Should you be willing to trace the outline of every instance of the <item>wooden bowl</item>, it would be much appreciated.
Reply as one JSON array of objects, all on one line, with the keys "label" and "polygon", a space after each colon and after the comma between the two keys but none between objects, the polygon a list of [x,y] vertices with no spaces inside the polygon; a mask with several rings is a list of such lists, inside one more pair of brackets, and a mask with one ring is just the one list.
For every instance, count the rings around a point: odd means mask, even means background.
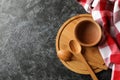
[{"label": "wooden bowl", "polygon": [[94,46],[99,43],[99,42],[101,39],[102,33],[101,28],[93,19],[83,18],[83,19],[79,21],[80,22],[76,25],[75,29],[75,33],[74,31],[75,35],[75,36],[78,42],[83,46],[90,46],[88,47]]}]

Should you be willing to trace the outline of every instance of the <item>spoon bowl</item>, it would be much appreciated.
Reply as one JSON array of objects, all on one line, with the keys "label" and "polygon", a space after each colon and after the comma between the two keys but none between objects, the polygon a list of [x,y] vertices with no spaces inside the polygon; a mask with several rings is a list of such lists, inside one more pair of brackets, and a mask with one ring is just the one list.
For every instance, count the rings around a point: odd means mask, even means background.
[{"label": "spoon bowl", "polygon": [[70,51],[75,53],[78,54],[81,52],[81,45],[80,47],[79,43],[75,42],[77,41],[71,40],[69,43],[69,45]]},{"label": "spoon bowl", "polygon": [[70,61],[72,56],[72,53],[70,51],[66,50],[60,50],[59,52],[58,50],[57,56],[62,60],[66,61]]}]

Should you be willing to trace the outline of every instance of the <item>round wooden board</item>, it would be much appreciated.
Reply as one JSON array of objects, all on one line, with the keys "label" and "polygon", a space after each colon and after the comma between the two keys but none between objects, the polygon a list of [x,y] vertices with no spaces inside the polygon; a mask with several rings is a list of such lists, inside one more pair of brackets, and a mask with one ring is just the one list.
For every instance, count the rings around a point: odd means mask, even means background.
[{"label": "round wooden board", "polygon": [[[92,19],[91,15],[89,14],[80,14],[82,15],[78,15],[71,18],[64,23],[59,30],[56,38],[56,51],[58,52],[60,50],[68,50],[68,44],[70,40],[74,40],[75,39],[74,32],[74,31],[76,24],[78,24],[79,21],[83,19],[81,18],[87,18]],[[107,67],[106,67],[102,58],[99,52],[97,47],[93,47],[87,48],[83,47],[82,49],[85,49],[86,51],[83,55],[91,66],[92,68],[96,73],[102,71],[103,69],[107,69]],[[83,61],[78,60],[77,58],[73,56],[71,61],[66,61],[66,62],[62,60],[60,60],[64,65],[65,66],[72,71],[80,74],[89,74],[89,73],[86,67],[82,62]],[[96,66],[98,64],[102,66],[102,68],[100,68]]]}]

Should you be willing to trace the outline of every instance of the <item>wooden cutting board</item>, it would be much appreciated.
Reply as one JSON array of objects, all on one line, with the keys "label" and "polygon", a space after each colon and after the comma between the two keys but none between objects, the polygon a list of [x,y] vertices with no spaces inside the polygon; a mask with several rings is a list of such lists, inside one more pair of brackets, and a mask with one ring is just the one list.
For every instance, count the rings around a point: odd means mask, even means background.
[{"label": "wooden cutting board", "polygon": [[[92,16],[89,14],[80,14],[82,15],[77,15],[71,18],[64,23],[60,28],[57,34],[56,41],[56,50],[57,54],[59,50],[69,49],[68,48],[68,44],[70,40],[74,40],[75,38],[74,34],[74,30],[80,19],[81,20],[83,18],[87,18],[92,19]],[[99,72],[103,70],[107,70],[107,67],[104,62],[101,56],[97,47],[98,46],[93,46],[95,47],[82,47],[82,49],[84,52],[82,53],[84,57],[85,57],[87,61],[90,65],[94,71],[95,73]],[[83,61],[81,61],[74,56],[73,55],[71,61],[64,61],[60,59],[60,60],[63,64],[65,67],[74,72],[81,74],[89,74],[89,73],[86,66],[81,62]]]}]

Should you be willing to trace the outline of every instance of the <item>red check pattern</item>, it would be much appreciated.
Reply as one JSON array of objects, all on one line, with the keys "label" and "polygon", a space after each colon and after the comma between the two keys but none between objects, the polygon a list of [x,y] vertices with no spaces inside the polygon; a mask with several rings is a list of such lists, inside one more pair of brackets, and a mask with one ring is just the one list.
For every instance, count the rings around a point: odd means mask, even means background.
[{"label": "red check pattern", "polygon": [[92,16],[95,21],[101,25],[103,31],[104,37],[101,43],[98,47],[101,54],[105,62],[108,67],[112,68],[112,75],[111,80],[120,80],[120,0],[78,0],[78,1],[84,8],[87,12],[91,13]]}]

